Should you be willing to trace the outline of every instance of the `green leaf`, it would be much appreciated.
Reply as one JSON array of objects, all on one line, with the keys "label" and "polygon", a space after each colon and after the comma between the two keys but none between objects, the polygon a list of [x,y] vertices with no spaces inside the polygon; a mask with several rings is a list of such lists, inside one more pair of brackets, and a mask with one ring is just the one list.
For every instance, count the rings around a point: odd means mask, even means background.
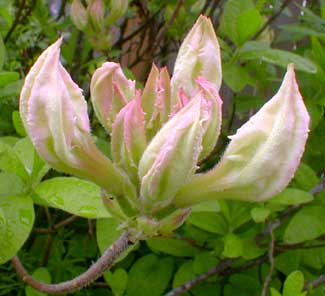
[{"label": "green leaf", "polygon": [[293,180],[291,184],[295,187],[299,188],[303,190],[308,191],[310,190],[319,183],[319,179],[316,174],[314,170],[309,166],[306,164],[302,162],[299,166],[296,172]]},{"label": "green leaf", "polygon": [[260,60],[286,68],[290,63],[294,63],[297,70],[300,70],[309,73],[313,73],[313,74],[317,72],[317,66],[310,60],[293,53],[279,49],[265,48],[266,49],[247,50],[244,46],[240,52],[240,60]]},{"label": "green leaf", "polygon": [[21,162],[24,166],[26,172],[28,172],[32,185],[37,185],[41,180],[44,175],[48,172],[50,168],[48,164],[47,164],[40,158],[33,145],[28,137],[21,139],[15,143],[14,148],[13,148]]},{"label": "green leaf", "polygon": [[18,72],[0,72],[0,87],[3,87],[8,84],[18,80],[20,76]]},{"label": "green leaf", "polygon": [[313,195],[308,192],[299,189],[293,188],[288,188],[286,189],[285,189],[280,193],[271,199],[269,202],[284,205],[296,205],[309,202],[313,200]]},{"label": "green leaf", "polygon": [[224,66],[223,77],[227,85],[235,92],[239,92],[250,82],[250,78],[245,68],[235,64],[230,64],[232,65],[226,65]]},{"label": "green leaf", "polygon": [[228,230],[228,227],[226,222],[224,218],[220,215],[216,213],[210,212],[194,212],[193,214],[192,212],[187,220],[187,222],[206,231],[219,234],[226,234]]},{"label": "green leaf", "polygon": [[[119,238],[123,231],[119,228],[120,224],[116,219],[111,217],[112,218],[98,219],[97,218],[96,225],[96,234],[97,242],[99,249],[101,253],[104,253],[106,249],[110,246]],[[136,248],[137,248],[138,244],[135,244],[127,249],[118,259],[116,262],[118,262],[125,258],[130,252]]]},{"label": "green leaf", "polygon": [[243,44],[250,38],[260,29],[262,22],[262,17],[257,9],[250,9],[243,12],[238,16],[237,20],[238,44],[241,45]]},{"label": "green leaf", "polygon": [[[51,283],[51,276],[47,268],[42,267],[35,270],[32,275],[33,277],[34,278],[42,282],[49,284]],[[42,293],[36,290],[29,286],[26,286],[25,291],[26,296],[39,296],[48,295],[44,293]]]},{"label": "green leaf", "polygon": [[199,250],[186,241],[170,238],[152,238],[145,241],[150,249],[151,249],[155,252],[161,252],[175,256],[180,257],[191,257],[197,255],[199,252]]},{"label": "green leaf", "polygon": [[236,235],[232,233],[228,233],[224,238],[224,249],[222,255],[226,257],[233,258],[235,258],[241,256],[243,252],[243,247],[241,239]]},{"label": "green leaf", "polygon": [[121,296],[123,295],[125,291],[127,286],[128,276],[127,272],[123,269],[118,269],[113,272],[109,271],[104,273],[104,277],[106,281],[109,285],[113,292],[115,296]]},{"label": "green leaf", "polygon": [[283,296],[298,296],[302,290],[304,286],[304,276],[302,272],[300,271],[294,271],[288,276],[284,283],[283,294]]},{"label": "green leaf", "polygon": [[306,206],[299,210],[293,217],[286,228],[284,235],[284,239],[285,243],[293,244],[298,243],[305,241],[314,239],[320,236],[325,234],[325,206],[317,205],[318,206],[313,205],[309,206]]},{"label": "green leaf", "polygon": [[281,295],[276,289],[272,288],[270,289],[271,293],[271,296],[281,296]]},{"label": "green leaf", "polygon": [[195,274],[194,269],[193,260],[189,260],[187,261],[181,265],[175,274],[173,281],[173,288],[175,288],[183,284],[192,279],[196,276],[196,272]]},{"label": "green leaf", "polygon": [[254,3],[250,0],[230,0],[225,3],[222,14],[220,22],[220,31],[225,35],[232,41],[237,45],[239,45],[242,39],[238,31],[239,26],[237,21],[241,14],[243,14],[245,11],[254,9]]},{"label": "green leaf", "polygon": [[256,207],[252,209],[251,212],[252,219],[257,223],[263,223],[267,219],[270,214],[270,210],[266,208],[262,207]]},{"label": "green leaf", "polygon": [[1,89],[0,94],[0,98],[8,97],[13,96],[19,96],[21,89],[23,85],[23,80],[18,80],[13,82],[12,82],[8,84],[4,87]]},{"label": "green leaf", "polygon": [[102,202],[100,191],[100,187],[91,182],[73,177],[57,177],[44,181],[35,187],[35,202],[36,202],[60,209],[75,215],[87,218],[99,218],[110,217],[110,216]]},{"label": "green leaf", "polygon": [[22,121],[20,117],[19,111],[14,111],[12,114],[12,116],[13,124],[18,135],[25,137],[27,135],[23,125]]},{"label": "green leaf", "polygon": [[34,212],[32,199],[30,197],[22,195],[18,195],[14,196],[8,196],[0,198],[0,208],[2,212],[0,216],[0,238],[1,236],[0,245],[0,264],[4,263],[13,257],[19,250],[28,237],[33,225],[34,221]]},{"label": "green leaf", "polygon": [[145,256],[138,259],[132,267],[129,273],[129,277],[127,287],[127,295],[148,296],[161,296],[167,287],[170,280],[172,276],[173,268],[173,260],[170,258],[160,258],[152,254],[150,254]]},{"label": "green leaf", "polygon": [[1,34],[0,35],[0,70],[2,70],[4,64],[5,58],[5,48],[3,40]]},{"label": "green leaf", "polygon": [[21,178],[16,175],[12,173],[0,172],[0,197],[20,194],[24,192],[25,185]]},{"label": "green leaf", "polygon": [[219,201],[215,200],[216,201],[211,201],[203,202],[193,206],[192,208],[192,212],[219,212],[220,210],[220,208]]},{"label": "green leaf", "polygon": [[[4,172],[16,174],[18,176],[27,183],[30,179],[30,176],[26,170],[24,165],[21,161],[15,150],[15,146],[11,148],[9,145],[5,144],[0,145],[0,170],[4,171]],[[18,143],[17,141],[15,145]]]},{"label": "green leaf", "polygon": [[196,274],[200,274],[207,271],[217,264],[218,263],[218,259],[209,252],[202,252],[195,256],[193,264],[193,270],[195,273]]}]

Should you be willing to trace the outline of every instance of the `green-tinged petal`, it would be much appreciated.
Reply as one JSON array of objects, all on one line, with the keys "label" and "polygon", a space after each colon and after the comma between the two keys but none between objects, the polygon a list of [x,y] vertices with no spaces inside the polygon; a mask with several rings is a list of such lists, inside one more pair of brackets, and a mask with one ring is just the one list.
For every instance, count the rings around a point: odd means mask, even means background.
[{"label": "green-tinged petal", "polygon": [[61,39],[49,47],[38,59],[27,75],[22,91],[20,99],[20,109],[22,120],[29,135],[36,149],[43,159],[49,163],[53,168],[88,179],[96,183],[114,195],[121,195],[126,182],[125,179],[114,165],[96,147],[91,138],[89,121],[87,113],[87,104],[78,86],[74,83],[69,75],[59,61]]},{"label": "green-tinged petal", "polygon": [[290,64],[278,93],[268,102],[263,106],[261,110],[239,129],[235,135],[231,137],[231,141],[218,165],[207,173],[196,176],[191,182],[182,188],[176,197],[176,205],[181,206],[187,206],[202,201],[220,198],[225,198],[252,201],[263,201],[273,196],[284,189],[292,178],[299,163],[303,153],[308,134],[309,116],[299,91],[294,72],[294,66]]},{"label": "green-tinged petal", "polygon": [[170,79],[166,66],[160,70],[153,64],[152,68],[145,86],[142,97],[142,105],[145,115],[147,134],[150,138],[155,135],[155,134],[168,119],[170,114],[172,110],[172,106],[177,102],[171,102],[170,87]]},{"label": "green-tinged petal", "polygon": [[219,45],[211,20],[206,17],[201,15],[193,27],[187,35],[182,44],[178,53],[175,64],[174,71],[171,82],[172,97],[177,96],[178,90],[182,87],[187,95],[191,95],[191,92],[196,88],[195,81],[199,76],[205,77],[204,78],[214,84],[218,91],[220,87],[222,75],[221,70],[221,62]]},{"label": "green-tinged petal", "polygon": [[117,115],[113,125],[111,145],[112,145],[112,154],[115,163],[126,171],[132,180],[136,185],[139,182],[137,172],[140,159],[147,145],[145,127],[144,113],[141,106],[141,93],[138,92],[135,98],[126,105]]},{"label": "green-tinged petal", "polygon": [[119,64],[111,62],[107,62],[95,71],[92,77],[90,86],[91,100],[96,114],[99,120],[106,130],[110,133],[116,116],[119,112],[135,95],[135,82],[126,78]]},{"label": "green-tinged petal", "polygon": [[202,141],[204,134],[211,119],[210,103],[205,98],[202,94],[202,92],[198,92],[196,96],[181,110],[165,124],[152,140],[142,156],[139,166],[139,175],[141,179],[141,189],[140,196],[145,208],[150,210],[159,209],[170,204],[179,188],[190,180],[195,172],[196,166],[202,147]]}]

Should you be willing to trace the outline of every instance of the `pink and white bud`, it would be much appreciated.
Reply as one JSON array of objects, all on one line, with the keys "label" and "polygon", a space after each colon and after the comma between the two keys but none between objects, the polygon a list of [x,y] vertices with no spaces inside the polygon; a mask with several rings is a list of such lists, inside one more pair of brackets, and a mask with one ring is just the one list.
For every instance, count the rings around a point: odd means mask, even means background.
[{"label": "pink and white bud", "polygon": [[112,154],[115,163],[127,172],[134,184],[138,184],[139,183],[137,171],[138,171],[138,165],[141,157],[147,145],[145,125],[144,114],[141,105],[141,93],[138,91],[135,98],[120,110],[113,124],[111,140]]},{"label": "pink and white bud", "polygon": [[73,23],[77,28],[77,29],[82,30],[86,27],[88,22],[88,18],[86,9],[83,5],[80,0],[73,0],[71,7],[70,16]]},{"label": "pink and white bud", "polygon": [[119,64],[111,62],[106,62],[99,68],[93,74],[90,85],[91,100],[96,114],[103,127],[111,134],[112,129],[112,125],[118,112],[135,96],[135,81],[129,80],[126,78]]},{"label": "pink and white bud", "polygon": [[231,137],[231,141],[218,165],[207,173],[196,176],[191,182],[182,188],[176,197],[175,203],[179,206],[186,206],[207,200],[225,198],[249,201],[265,201],[284,189],[293,177],[303,153],[308,134],[309,116],[299,91],[295,77],[293,64],[290,64],[278,93],[268,102],[245,124]]},{"label": "pink and white bud", "polygon": [[211,104],[202,94],[202,92],[198,92],[196,96],[181,110],[166,123],[158,132],[149,144],[144,152],[139,165],[139,174],[141,181],[140,197],[145,208],[152,211],[157,210],[170,204],[178,190],[192,178],[196,169],[196,164],[202,149],[202,140],[211,120]]},{"label": "pink and white bud", "polygon": [[221,62],[219,44],[213,28],[212,22],[205,16],[201,15],[182,43],[177,56],[174,68],[174,72],[171,81],[171,87],[172,97],[176,97],[179,89],[182,87],[186,94],[190,95],[196,86],[195,80],[201,76],[215,85],[218,92],[220,87],[222,74],[221,71]]},{"label": "pink and white bud", "polygon": [[128,0],[112,0],[114,1],[110,1],[110,18],[115,19],[116,19],[124,15],[128,8]]},{"label": "pink and white bud", "polygon": [[152,138],[165,122],[168,121],[170,113],[171,113],[173,104],[171,101],[170,90],[170,79],[166,66],[160,70],[153,64],[143,92],[142,99],[142,104],[145,115],[146,127],[149,138]]},{"label": "pink and white bud", "polygon": [[218,93],[216,86],[212,83],[206,80],[202,77],[200,77],[196,80],[199,90],[209,103],[210,105],[211,118],[210,120],[203,138],[202,145],[203,148],[200,155],[200,160],[206,158],[212,151],[216,144],[220,134],[222,119],[222,101]]},{"label": "pink and white bud", "polygon": [[90,22],[92,26],[92,28],[96,31],[101,32],[104,26],[105,18],[105,5],[103,1],[104,0],[90,0],[89,4],[87,8]]},{"label": "pink and white bud", "polygon": [[42,158],[57,170],[72,174],[91,180],[107,190],[107,192],[116,195],[122,194],[125,181],[118,169],[98,150],[92,140],[90,133],[90,126],[87,111],[87,104],[78,86],[74,83],[69,75],[59,61],[61,39],[60,39],[43,52],[31,69],[25,80],[20,99],[20,113],[25,127],[36,149]]}]

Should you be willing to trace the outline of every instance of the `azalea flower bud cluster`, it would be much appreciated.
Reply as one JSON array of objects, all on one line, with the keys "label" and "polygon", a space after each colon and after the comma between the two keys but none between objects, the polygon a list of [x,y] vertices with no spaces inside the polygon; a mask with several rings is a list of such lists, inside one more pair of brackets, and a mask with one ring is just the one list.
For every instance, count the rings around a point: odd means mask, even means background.
[{"label": "azalea flower bud cluster", "polygon": [[59,59],[61,38],[43,52],[26,77],[20,100],[21,117],[28,133],[40,155],[55,169],[93,181],[103,189],[104,204],[111,213],[120,220],[133,225],[147,235],[168,234],[184,222],[194,204],[217,199],[233,199],[247,201],[265,201],[284,189],[293,176],[302,156],[308,133],[309,117],[296,81],[293,65],[289,65],[279,91],[230,138],[230,142],[218,164],[206,173],[196,174],[198,162],[209,156],[216,144],[220,133],[222,114],[222,102],[219,93],[222,77],[219,45],[211,21],[201,15],[180,47],[171,79],[166,68],[158,69],[154,64],[143,90],[136,89],[135,82],[126,78],[119,64],[108,61],[94,72],[90,85],[91,101],[97,117],[111,138],[112,160],[105,156],[98,150],[91,136],[86,102],[81,91],[60,63]]},{"label": "azalea flower bud cluster", "polygon": [[73,0],[71,6],[70,15],[73,23],[76,27],[78,29],[85,32],[88,36],[91,43],[95,49],[100,50],[109,48],[114,38],[114,33],[115,31],[113,25],[118,19],[124,15],[127,10],[128,6],[128,0],[114,0],[110,1],[109,7],[106,11],[104,0],[89,0],[86,8],[80,0]]}]

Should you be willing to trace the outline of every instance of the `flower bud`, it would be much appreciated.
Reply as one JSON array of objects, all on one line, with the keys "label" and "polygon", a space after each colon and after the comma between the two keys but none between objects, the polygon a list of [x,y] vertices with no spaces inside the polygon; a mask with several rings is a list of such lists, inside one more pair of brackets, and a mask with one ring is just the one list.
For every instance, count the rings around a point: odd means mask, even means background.
[{"label": "flower bud", "polygon": [[112,129],[112,125],[118,112],[135,96],[135,82],[126,78],[119,64],[111,62],[106,62],[99,68],[93,74],[90,85],[91,100],[96,114],[99,120],[106,130],[110,133]]},{"label": "flower bud", "polygon": [[218,165],[206,174],[197,175],[192,181],[181,189],[175,199],[175,203],[179,206],[187,206],[210,199],[225,198],[249,201],[265,201],[284,189],[293,177],[302,156],[308,133],[309,116],[301,96],[295,79],[294,66],[290,64],[278,93],[268,102],[246,123],[239,129],[235,135],[230,137],[231,141]]},{"label": "flower bud", "polygon": [[73,0],[71,7],[70,16],[73,23],[77,28],[77,29],[82,30],[87,26],[88,18],[86,10],[80,0]]},{"label": "flower bud", "polygon": [[105,5],[103,1],[104,0],[91,0],[88,6],[88,13],[90,22],[95,32],[101,32],[104,26],[105,18],[104,20],[105,12]]},{"label": "flower bud", "polygon": [[87,111],[87,104],[78,86],[74,83],[69,75],[59,62],[60,46],[62,39],[60,39],[42,53],[26,77],[20,99],[20,113],[25,127],[36,149],[42,158],[50,164],[53,168],[88,179],[96,183],[110,193],[116,196],[123,194],[126,181],[119,171],[97,148],[93,142],[90,133],[90,126]]},{"label": "flower bud", "polygon": [[113,124],[111,141],[113,158],[115,163],[126,171],[135,184],[139,183],[137,172],[138,170],[138,164],[143,153],[147,145],[145,129],[145,125],[144,114],[141,105],[141,93],[138,91],[135,98],[120,110]]},{"label": "flower bud", "polygon": [[195,171],[197,162],[202,149],[202,139],[211,119],[210,103],[205,98],[202,94],[202,92],[198,92],[196,96],[181,110],[162,127],[152,140],[144,152],[139,165],[139,175],[141,179],[141,186],[140,197],[145,208],[151,211],[158,210],[170,204],[178,190],[187,182],[191,179]]},{"label": "flower bud", "polygon": [[110,14],[110,18],[115,20],[124,15],[127,10],[128,6],[128,0],[111,0],[110,3],[110,10],[111,8]]},{"label": "flower bud", "polygon": [[196,84],[195,81],[200,75],[215,85],[218,92],[221,84],[221,66],[220,51],[218,41],[214,31],[213,26],[210,20],[204,16],[201,15],[184,40],[180,48],[175,62],[174,71],[171,82],[171,87],[172,97],[176,97],[180,87],[182,87],[187,95],[190,95],[195,88]]},{"label": "flower bud", "polygon": [[169,114],[171,113],[173,104],[171,101],[170,90],[170,80],[168,72],[166,66],[160,70],[153,64],[143,92],[142,99],[142,104],[145,114],[146,126],[147,132],[150,138],[154,135],[169,118]]}]

